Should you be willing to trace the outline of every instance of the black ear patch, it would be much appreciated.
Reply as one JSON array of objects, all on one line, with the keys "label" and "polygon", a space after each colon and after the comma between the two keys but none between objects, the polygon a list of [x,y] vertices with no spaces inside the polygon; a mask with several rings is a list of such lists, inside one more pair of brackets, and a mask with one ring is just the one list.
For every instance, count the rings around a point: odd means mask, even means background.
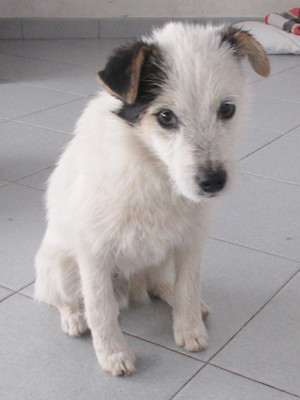
[{"label": "black ear patch", "polygon": [[110,58],[104,70],[98,73],[102,83],[109,92],[122,100],[124,104],[117,115],[131,123],[135,123],[145,111],[150,103],[157,97],[166,78],[163,58],[160,49],[154,45],[149,45],[141,41],[139,41],[118,49],[115,52]]},{"label": "black ear patch", "polygon": [[221,40],[221,44],[225,43],[226,42],[230,43],[231,46],[235,51],[238,45],[238,42],[235,36],[240,30],[231,26],[229,26],[222,31]]},{"label": "black ear patch", "polygon": [[161,85],[163,78],[163,64],[161,55],[159,50],[156,46],[147,44],[141,41],[137,41],[116,50],[107,63],[105,69],[98,74],[101,82],[110,93],[118,97],[127,105],[132,105],[137,102],[141,102],[151,101],[155,90]]},{"label": "black ear patch", "polygon": [[149,51],[141,42],[136,42],[130,45],[124,46],[116,50],[113,55],[109,59],[104,70],[99,72],[99,77],[102,84],[113,94],[119,97],[124,101],[128,103],[133,103],[137,94],[137,90],[141,67],[144,61],[145,55]]}]

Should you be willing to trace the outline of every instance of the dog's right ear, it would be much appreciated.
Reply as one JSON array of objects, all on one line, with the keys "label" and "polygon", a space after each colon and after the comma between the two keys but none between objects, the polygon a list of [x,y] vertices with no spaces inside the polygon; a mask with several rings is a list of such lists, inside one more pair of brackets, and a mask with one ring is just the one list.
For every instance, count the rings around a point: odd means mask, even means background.
[{"label": "dog's right ear", "polygon": [[135,42],[131,44],[117,49],[113,55],[111,56],[103,70],[99,72],[98,77],[103,86],[113,95],[118,97],[127,104],[133,104],[135,101],[138,93],[140,76],[141,70],[147,54],[151,51],[151,47],[142,42]]}]

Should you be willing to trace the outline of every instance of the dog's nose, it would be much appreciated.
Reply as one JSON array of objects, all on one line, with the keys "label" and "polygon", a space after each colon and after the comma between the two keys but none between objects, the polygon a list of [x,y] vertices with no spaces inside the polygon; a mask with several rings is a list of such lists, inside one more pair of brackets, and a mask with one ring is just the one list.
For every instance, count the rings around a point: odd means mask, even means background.
[{"label": "dog's nose", "polygon": [[200,170],[197,176],[196,175],[196,180],[198,184],[205,193],[216,193],[222,190],[226,184],[226,180],[227,176],[225,171],[220,169],[216,170],[212,170],[200,169]]}]

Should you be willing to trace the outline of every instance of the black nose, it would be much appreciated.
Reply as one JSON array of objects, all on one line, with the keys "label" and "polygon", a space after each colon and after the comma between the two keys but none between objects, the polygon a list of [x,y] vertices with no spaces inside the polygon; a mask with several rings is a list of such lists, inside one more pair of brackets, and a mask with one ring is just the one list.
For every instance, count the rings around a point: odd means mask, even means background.
[{"label": "black nose", "polygon": [[221,191],[224,187],[226,183],[226,177],[227,179],[226,173],[225,171],[220,169],[216,170],[211,170],[201,169],[196,177],[196,180],[198,184],[205,193],[215,193]]}]

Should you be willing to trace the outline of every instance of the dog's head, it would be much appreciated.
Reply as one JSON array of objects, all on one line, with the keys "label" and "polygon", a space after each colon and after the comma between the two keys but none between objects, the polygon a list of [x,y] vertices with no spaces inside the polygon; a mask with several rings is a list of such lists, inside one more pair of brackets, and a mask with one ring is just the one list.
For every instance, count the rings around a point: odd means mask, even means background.
[{"label": "dog's head", "polygon": [[204,197],[212,197],[221,192],[231,178],[234,164],[234,142],[245,107],[245,81],[241,64],[242,59],[247,56],[254,70],[262,76],[268,76],[270,71],[268,59],[261,45],[247,32],[230,27],[204,27],[171,22],[163,28],[155,31],[152,36],[132,43],[117,50],[110,58],[104,70],[99,73],[101,82],[111,94],[122,100],[121,108],[117,112],[118,117],[132,125],[134,131],[149,149],[163,162],[176,189],[179,193],[192,200],[197,201]]}]

